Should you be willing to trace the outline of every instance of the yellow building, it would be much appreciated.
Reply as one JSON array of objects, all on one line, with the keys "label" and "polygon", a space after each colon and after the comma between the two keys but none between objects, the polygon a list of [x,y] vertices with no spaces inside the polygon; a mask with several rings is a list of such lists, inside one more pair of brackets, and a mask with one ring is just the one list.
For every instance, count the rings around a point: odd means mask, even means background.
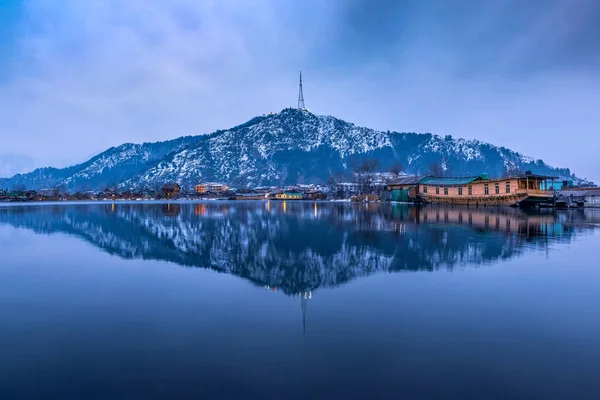
[{"label": "yellow building", "polygon": [[279,193],[275,194],[275,199],[284,200],[302,200],[303,198],[302,193],[296,192],[282,192],[284,193]]},{"label": "yellow building", "polygon": [[203,183],[195,186],[195,189],[196,193],[200,194],[211,193],[221,193],[226,191],[230,188],[227,185],[219,183]]}]

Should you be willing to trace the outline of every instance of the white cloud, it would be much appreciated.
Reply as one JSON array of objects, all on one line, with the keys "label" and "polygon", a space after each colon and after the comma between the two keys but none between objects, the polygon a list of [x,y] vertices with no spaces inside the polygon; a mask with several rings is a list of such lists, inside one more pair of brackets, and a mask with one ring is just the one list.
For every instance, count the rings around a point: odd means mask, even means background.
[{"label": "white cloud", "polygon": [[19,62],[14,65],[13,78],[0,93],[1,116],[0,137],[8,141],[15,151],[30,152],[40,161],[59,160],[53,155],[68,152],[75,158],[126,141],[159,140],[196,132],[205,133],[269,110],[267,97],[276,96],[280,83],[276,74],[277,64],[285,61],[266,51],[257,51],[255,39],[261,36],[267,49],[283,47],[272,11],[264,2],[166,1],[107,1],[85,2],[71,0],[62,2],[46,1],[31,2],[27,13],[28,18],[20,44],[22,52]]}]

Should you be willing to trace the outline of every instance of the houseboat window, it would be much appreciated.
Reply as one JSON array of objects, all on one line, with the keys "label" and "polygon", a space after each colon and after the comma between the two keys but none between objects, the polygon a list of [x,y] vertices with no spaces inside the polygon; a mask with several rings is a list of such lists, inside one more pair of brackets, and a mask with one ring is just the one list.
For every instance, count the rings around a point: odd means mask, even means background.
[{"label": "houseboat window", "polygon": [[471,196],[472,194],[472,187],[470,184],[468,187],[468,195]]},{"label": "houseboat window", "polygon": [[486,184],[484,186],[484,193],[485,195],[489,195],[489,186],[490,185]]},{"label": "houseboat window", "polygon": [[495,194],[500,194],[500,187],[499,183],[496,183],[495,186]]},{"label": "houseboat window", "polygon": [[440,195],[439,194],[439,187],[436,187],[436,194]]},{"label": "houseboat window", "polygon": [[426,195],[427,191],[427,187],[425,184],[423,187],[423,193],[425,193]]},{"label": "houseboat window", "polygon": [[463,189],[464,188],[460,187],[458,189],[458,194],[459,196],[463,195]]},{"label": "houseboat window", "polygon": [[510,182],[506,182],[506,193],[510,193]]},{"label": "houseboat window", "polygon": [[444,189],[444,195],[448,195],[448,189],[446,186]]}]

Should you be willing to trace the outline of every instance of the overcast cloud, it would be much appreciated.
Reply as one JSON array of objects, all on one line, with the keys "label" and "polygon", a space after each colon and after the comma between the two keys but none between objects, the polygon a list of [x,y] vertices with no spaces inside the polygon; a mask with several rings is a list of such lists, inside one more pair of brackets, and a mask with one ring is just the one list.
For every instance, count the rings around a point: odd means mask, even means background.
[{"label": "overcast cloud", "polygon": [[316,114],[329,114],[368,127],[385,130],[428,132],[476,139],[502,145],[558,166],[567,166],[579,175],[600,182],[600,1],[590,0],[401,1],[397,0],[211,1],[175,0],[0,0],[0,154],[23,170],[45,165],[66,166],[121,143],[164,140],[184,135],[207,133],[239,124],[259,114],[278,110],[296,103],[298,70],[303,69],[306,105]]}]

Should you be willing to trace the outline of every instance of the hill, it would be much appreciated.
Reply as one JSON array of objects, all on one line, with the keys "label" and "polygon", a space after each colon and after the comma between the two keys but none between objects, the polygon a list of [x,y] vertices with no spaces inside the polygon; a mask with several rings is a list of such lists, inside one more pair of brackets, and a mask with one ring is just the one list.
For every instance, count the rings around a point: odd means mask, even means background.
[{"label": "hill", "polygon": [[63,169],[41,168],[26,174],[19,174],[7,179],[0,179],[0,187],[25,187],[29,189],[60,187],[70,190],[100,190],[118,184],[123,188],[156,188],[167,182],[177,182],[187,189],[202,181],[222,181],[236,186],[277,185],[296,183],[324,183],[332,175],[351,176],[352,166],[368,159],[378,159],[378,170],[388,171],[395,165],[401,165],[404,172],[410,174],[428,174],[436,165],[436,172],[455,176],[478,175],[486,171],[492,178],[510,172],[530,170],[535,173],[553,175],[579,182],[586,181],[577,177],[567,168],[558,168],[511,150],[475,140],[456,139],[448,135],[444,137],[432,134],[385,132],[361,127],[331,116],[319,116],[304,110],[288,108],[276,114],[256,117],[243,124],[227,130],[220,130],[209,135],[189,136],[163,142],[138,144],[127,143],[110,149],[81,164]]}]

